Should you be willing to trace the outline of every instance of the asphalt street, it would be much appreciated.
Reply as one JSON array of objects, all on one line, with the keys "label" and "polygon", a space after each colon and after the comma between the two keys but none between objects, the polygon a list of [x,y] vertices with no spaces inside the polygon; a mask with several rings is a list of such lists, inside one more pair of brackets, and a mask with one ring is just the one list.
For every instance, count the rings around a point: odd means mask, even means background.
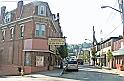
[{"label": "asphalt street", "polygon": [[79,68],[79,72],[67,72],[63,75],[61,77],[75,80],[84,81],[124,81],[124,77],[121,76],[117,74],[112,73],[112,71],[110,74],[109,70],[107,71],[108,70],[99,69],[101,68],[97,69],[99,68],[94,68],[86,66],[80,66]]},{"label": "asphalt street", "polygon": [[23,76],[4,76],[0,77],[0,81],[27,81],[25,80],[32,81],[124,81],[124,76],[119,76],[118,74],[110,73],[109,71],[101,69],[91,67],[87,66],[79,66],[79,71],[77,72],[72,71],[68,72],[65,72],[61,77],[60,74],[62,71],[62,69],[52,70],[54,71],[39,72],[34,74],[26,75],[22,77]]}]

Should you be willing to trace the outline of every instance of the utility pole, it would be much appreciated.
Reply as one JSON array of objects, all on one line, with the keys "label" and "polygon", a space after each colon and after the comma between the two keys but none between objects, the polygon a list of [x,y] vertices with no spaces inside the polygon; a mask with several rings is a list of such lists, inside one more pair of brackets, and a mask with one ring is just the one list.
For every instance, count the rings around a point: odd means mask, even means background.
[{"label": "utility pole", "polygon": [[[124,5],[123,0],[118,0],[120,11],[122,11],[121,15],[122,14],[121,16],[123,25],[123,41],[124,39]],[[123,48],[124,46],[124,41],[123,43]]]},{"label": "utility pole", "polygon": [[123,40],[124,38],[124,9],[123,0],[117,0],[120,2],[118,2],[120,7],[122,11],[122,17],[123,29]]},{"label": "utility pole", "polygon": [[110,6],[103,6],[100,8],[110,8],[120,13],[121,13],[121,15],[123,26],[123,40],[124,38],[124,5],[123,0],[118,0],[120,10],[114,8]]},{"label": "utility pole", "polygon": [[92,53],[93,59],[92,57],[93,61],[93,65],[95,65],[95,36],[94,25],[93,28],[93,42],[92,46],[93,44]]},{"label": "utility pole", "polygon": [[124,38],[124,9],[123,0],[122,1],[122,18],[123,22],[122,20],[123,26],[123,40]]}]

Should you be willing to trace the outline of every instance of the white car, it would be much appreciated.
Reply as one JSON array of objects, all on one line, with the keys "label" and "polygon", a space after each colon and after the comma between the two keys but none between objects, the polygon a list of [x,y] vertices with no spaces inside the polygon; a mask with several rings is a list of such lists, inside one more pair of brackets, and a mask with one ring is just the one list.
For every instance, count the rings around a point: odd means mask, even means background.
[{"label": "white car", "polygon": [[69,70],[73,70],[78,71],[78,62],[76,61],[68,61],[66,68],[67,72]]}]

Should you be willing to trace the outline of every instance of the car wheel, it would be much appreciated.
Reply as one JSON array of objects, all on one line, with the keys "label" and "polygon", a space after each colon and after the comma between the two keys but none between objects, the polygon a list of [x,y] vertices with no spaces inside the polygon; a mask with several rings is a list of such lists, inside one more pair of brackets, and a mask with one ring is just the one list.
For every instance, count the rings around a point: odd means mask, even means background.
[{"label": "car wheel", "polygon": [[76,69],[76,72],[78,72],[78,69]]}]

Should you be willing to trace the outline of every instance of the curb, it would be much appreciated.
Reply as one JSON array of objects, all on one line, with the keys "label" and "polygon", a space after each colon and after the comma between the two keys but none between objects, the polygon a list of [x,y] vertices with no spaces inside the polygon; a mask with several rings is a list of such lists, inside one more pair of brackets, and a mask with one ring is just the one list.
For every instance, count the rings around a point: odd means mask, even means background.
[{"label": "curb", "polygon": [[120,74],[118,75],[124,77],[124,74]]}]

